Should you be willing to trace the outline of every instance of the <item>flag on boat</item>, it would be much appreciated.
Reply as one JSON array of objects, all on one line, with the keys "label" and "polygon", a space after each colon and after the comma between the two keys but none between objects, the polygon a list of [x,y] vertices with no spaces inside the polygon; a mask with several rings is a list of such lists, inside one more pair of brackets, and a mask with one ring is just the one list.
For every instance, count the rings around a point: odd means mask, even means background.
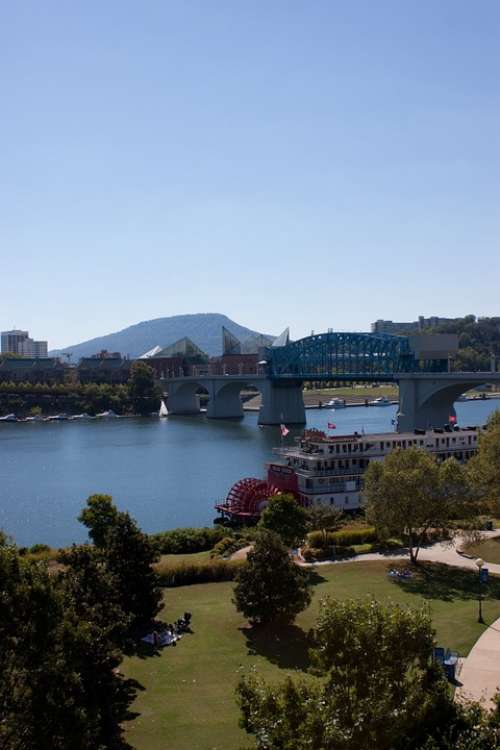
[{"label": "flag on boat", "polygon": [[329,422],[327,424],[328,429],[336,429],[336,424]]},{"label": "flag on boat", "polygon": [[289,434],[290,430],[283,424],[281,424],[280,427],[281,435],[282,437],[286,437]]},{"label": "flag on boat", "polygon": [[457,420],[457,417],[453,415],[450,415],[449,418],[449,423],[455,424]]}]

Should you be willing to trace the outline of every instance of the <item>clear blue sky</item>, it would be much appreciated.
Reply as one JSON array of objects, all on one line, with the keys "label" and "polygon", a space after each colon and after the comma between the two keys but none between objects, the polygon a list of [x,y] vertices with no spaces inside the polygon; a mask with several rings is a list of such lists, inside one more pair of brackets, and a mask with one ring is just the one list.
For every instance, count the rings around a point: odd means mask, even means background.
[{"label": "clear blue sky", "polygon": [[328,328],[366,330],[375,318],[413,319],[418,315],[500,314],[500,3],[496,0],[314,0],[195,0],[146,2],[79,0],[70,3],[48,0],[3,4],[0,20],[1,143],[0,190],[0,328],[25,327],[54,346],[68,345],[145,319],[189,312],[223,312],[249,327],[276,334],[290,323],[293,337]]}]

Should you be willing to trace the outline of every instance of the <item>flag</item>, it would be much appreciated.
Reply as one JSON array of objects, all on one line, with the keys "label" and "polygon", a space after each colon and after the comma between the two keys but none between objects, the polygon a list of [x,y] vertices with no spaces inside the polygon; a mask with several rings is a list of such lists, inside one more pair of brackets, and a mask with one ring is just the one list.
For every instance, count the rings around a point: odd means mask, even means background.
[{"label": "flag", "polygon": [[457,420],[457,417],[453,415],[450,415],[449,418],[449,423],[455,424]]},{"label": "flag", "polygon": [[281,435],[282,437],[286,437],[289,433],[290,432],[286,425],[282,424],[280,426]]},{"label": "flag", "polygon": [[336,425],[334,423],[328,422],[327,425],[328,429],[336,429]]}]

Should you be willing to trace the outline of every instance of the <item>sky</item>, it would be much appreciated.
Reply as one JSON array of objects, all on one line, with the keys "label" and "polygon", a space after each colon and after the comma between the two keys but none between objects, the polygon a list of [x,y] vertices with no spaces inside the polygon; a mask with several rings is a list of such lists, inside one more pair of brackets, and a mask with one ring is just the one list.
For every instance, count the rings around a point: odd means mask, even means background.
[{"label": "sky", "polygon": [[55,349],[111,332],[143,320],[184,313],[220,312],[253,329],[276,334],[289,325],[293,338],[326,330],[367,330],[375,319],[413,320],[419,315],[500,315],[500,3],[496,0],[314,0],[143,0],[3,3],[0,13],[0,328],[23,327]]}]

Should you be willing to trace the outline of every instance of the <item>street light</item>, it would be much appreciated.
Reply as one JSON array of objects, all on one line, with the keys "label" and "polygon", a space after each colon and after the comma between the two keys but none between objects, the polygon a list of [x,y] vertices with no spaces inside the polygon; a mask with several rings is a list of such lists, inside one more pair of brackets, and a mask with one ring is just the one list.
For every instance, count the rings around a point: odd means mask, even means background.
[{"label": "street light", "polygon": [[482,590],[481,586],[482,582],[481,571],[484,565],[484,560],[480,558],[475,560],[475,565],[477,566],[479,574],[479,595],[478,602],[479,608],[478,619],[478,623],[484,624],[484,621],[482,613]]}]

